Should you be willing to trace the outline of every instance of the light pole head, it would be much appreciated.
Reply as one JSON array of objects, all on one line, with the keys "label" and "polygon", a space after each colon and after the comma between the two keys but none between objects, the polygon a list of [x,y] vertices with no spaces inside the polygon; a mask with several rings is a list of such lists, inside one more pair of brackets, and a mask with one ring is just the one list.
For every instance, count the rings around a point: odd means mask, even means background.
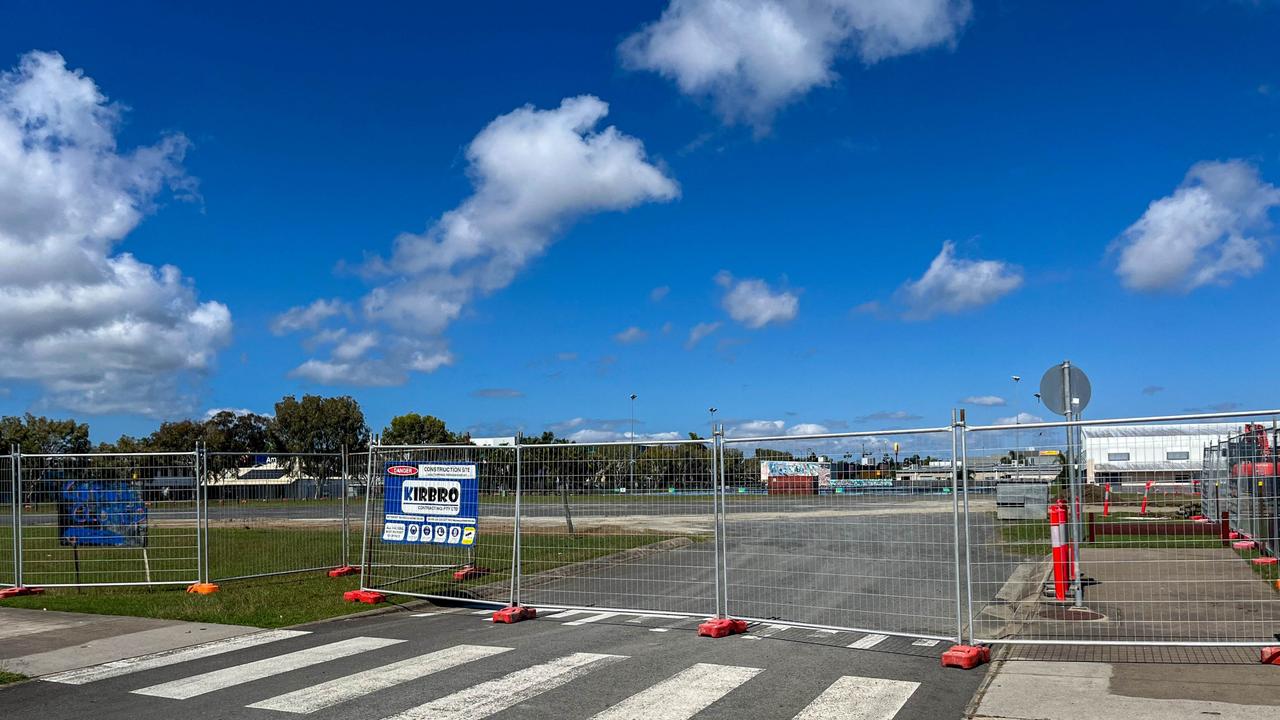
[{"label": "light pole head", "polygon": [[1011,376],[1013,382],[1017,383],[1021,381],[1021,376],[1017,375],[1012,375],[1014,376]]},{"label": "light pole head", "polygon": [[633,401],[637,399],[637,395],[633,393],[629,396],[632,401]]}]

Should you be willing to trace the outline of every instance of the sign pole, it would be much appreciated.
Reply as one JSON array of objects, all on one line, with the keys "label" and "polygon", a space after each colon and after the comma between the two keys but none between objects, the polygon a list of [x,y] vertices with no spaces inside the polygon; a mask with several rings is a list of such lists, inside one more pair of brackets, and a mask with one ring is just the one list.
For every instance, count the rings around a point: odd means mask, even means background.
[{"label": "sign pole", "polygon": [[[1080,572],[1079,542],[1081,529],[1079,521],[1077,451],[1075,440],[1075,426],[1068,425],[1066,429],[1067,436],[1069,490],[1070,506],[1069,510],[1071,521],[1069,526],[1072,549],[1072,568],[1074,607],[1083,608],[1083,596]],[[1062,362],[1063,384],[1063,404],[1066,410],[1066,417],[1069,423],[1077,419],[1074,400],[1071,390],[1071,364],[1069,360]]]}]

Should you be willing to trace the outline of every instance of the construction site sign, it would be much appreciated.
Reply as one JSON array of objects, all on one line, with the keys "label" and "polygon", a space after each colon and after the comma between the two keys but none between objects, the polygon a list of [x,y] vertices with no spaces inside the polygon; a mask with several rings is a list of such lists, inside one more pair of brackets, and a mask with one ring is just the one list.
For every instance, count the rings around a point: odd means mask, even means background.
[{"label": "construction site sign", "polygon": [[418,544],[422,543],[458,546],[473,546],[477,539],[479,506],[477,464],[461,463],[391,461],[386,463],[384,470],[385,496],[382,541],[386,543]]}]

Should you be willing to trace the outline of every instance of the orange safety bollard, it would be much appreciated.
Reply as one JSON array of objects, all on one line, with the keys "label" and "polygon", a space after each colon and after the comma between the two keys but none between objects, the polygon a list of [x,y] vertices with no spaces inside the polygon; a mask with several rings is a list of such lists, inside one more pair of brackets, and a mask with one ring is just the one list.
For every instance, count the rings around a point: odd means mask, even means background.
[{"label": "orange safety bollard", "polygon": [[1104,487],[1104,499],[1103,516],[1105,517],[1109,516],[1109,511],[1111,491],[1111,483],[1106,483]]},{"label": "orange safety bollard", "polygon": [[1145,485],[1144,490],[1144,494],[1141,505],[1140,511],[1140,515],[1146,516],[1145,515],[1147,511],[1149,491],[1154,481],[1155,480],[1148,480]]},{"label": "orange safety bollard", "polygon": [[1072,561],[1070,555],[1070,547],[1066,544],[1064,534],[1067,512],[1067,507],[1064,501],[1060,499],[1056,503],[1048,508],[1051,536],[1055,598],[1060,601],[1066,600],[1068,579],[1071,574]]}]

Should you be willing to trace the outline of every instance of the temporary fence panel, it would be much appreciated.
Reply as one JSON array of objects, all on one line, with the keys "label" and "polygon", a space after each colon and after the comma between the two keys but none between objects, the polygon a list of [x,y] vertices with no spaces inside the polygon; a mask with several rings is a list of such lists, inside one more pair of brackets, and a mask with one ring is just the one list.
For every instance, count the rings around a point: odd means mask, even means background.
[{"label": "temporary fence panel", "polygon": [[526,445],[520,448],[519,509],[520,573],[515,587],[517,602],[542,607],[624,609],[708,617],[716,611],[715,484],[714,443],[707,439],[669,442],[647,441],[587,444]]},{"label": "temporary fence panel", "polygon": [[343,529],[344,537],[342,566],[357,566],[360,562],[364,536],[363,525],[365,498],[370,486],[370,453],[366,452],[348,454],[346,465],[346,498],[343,507]]},{"label": "temporary fence panel", "polygon": [[365,499],[365,531],[362,551],[363,587],[381,592],[431,598],[458,598],[505,604],[511,596],[511,569],[514,550],[516,451],[511,447],[441,446],[419,447],[375,446],[371,449],[372,473]]},{"label": "temporary fence panel", "polygon": [[732,617],[929,638],[955,639],[959,632],[958,518],[959,502],[952,459],[954,435],[950,427],[862,434],[833,434],[771,438],[726,438],[723,446],[724,532],[726,548],[726,608]]},{"label": "temporary fence panel", "polygon": [[[1280,627],[1280,600],[1272,551],[1276,529],[1274,455],[1263,448],[1258,418],[1216,416],[1193,418],[972,427],[963,432],[963,451],[971,475],[990,467],[999,483],[1032,472],[1050,485],[1050,512],[1033,519],[1003,519],[971,498],[967,517],[972,591],[970,638],[978,642],[1165,645],[1246,645],[1272,643]],[[1229,511],[1222,490],[1234,490]]]},{"label": "temporary fence panel", "polygon": [[0,456],[0,586],[13,586],[17,584],[16,570],[18,566],[18,545],[16,533],[19,526],[18,515],[21,503],[15,502],[17,494],[16,454]]},{"label": "temporary fence panel", "polygon": [[345,508],[347,503],[343,453],[240,453],[204,452],[204,478],[209,550],[209,578],[218,581],[328,569],[343,565]]},{"label": "temporary fence panel", "polygon": [[29,586],[61,586],[186,584],[200,580],[201,563],[196,453],[20,455],[19,500],[22,504],[20,562],[22,583]]}]

